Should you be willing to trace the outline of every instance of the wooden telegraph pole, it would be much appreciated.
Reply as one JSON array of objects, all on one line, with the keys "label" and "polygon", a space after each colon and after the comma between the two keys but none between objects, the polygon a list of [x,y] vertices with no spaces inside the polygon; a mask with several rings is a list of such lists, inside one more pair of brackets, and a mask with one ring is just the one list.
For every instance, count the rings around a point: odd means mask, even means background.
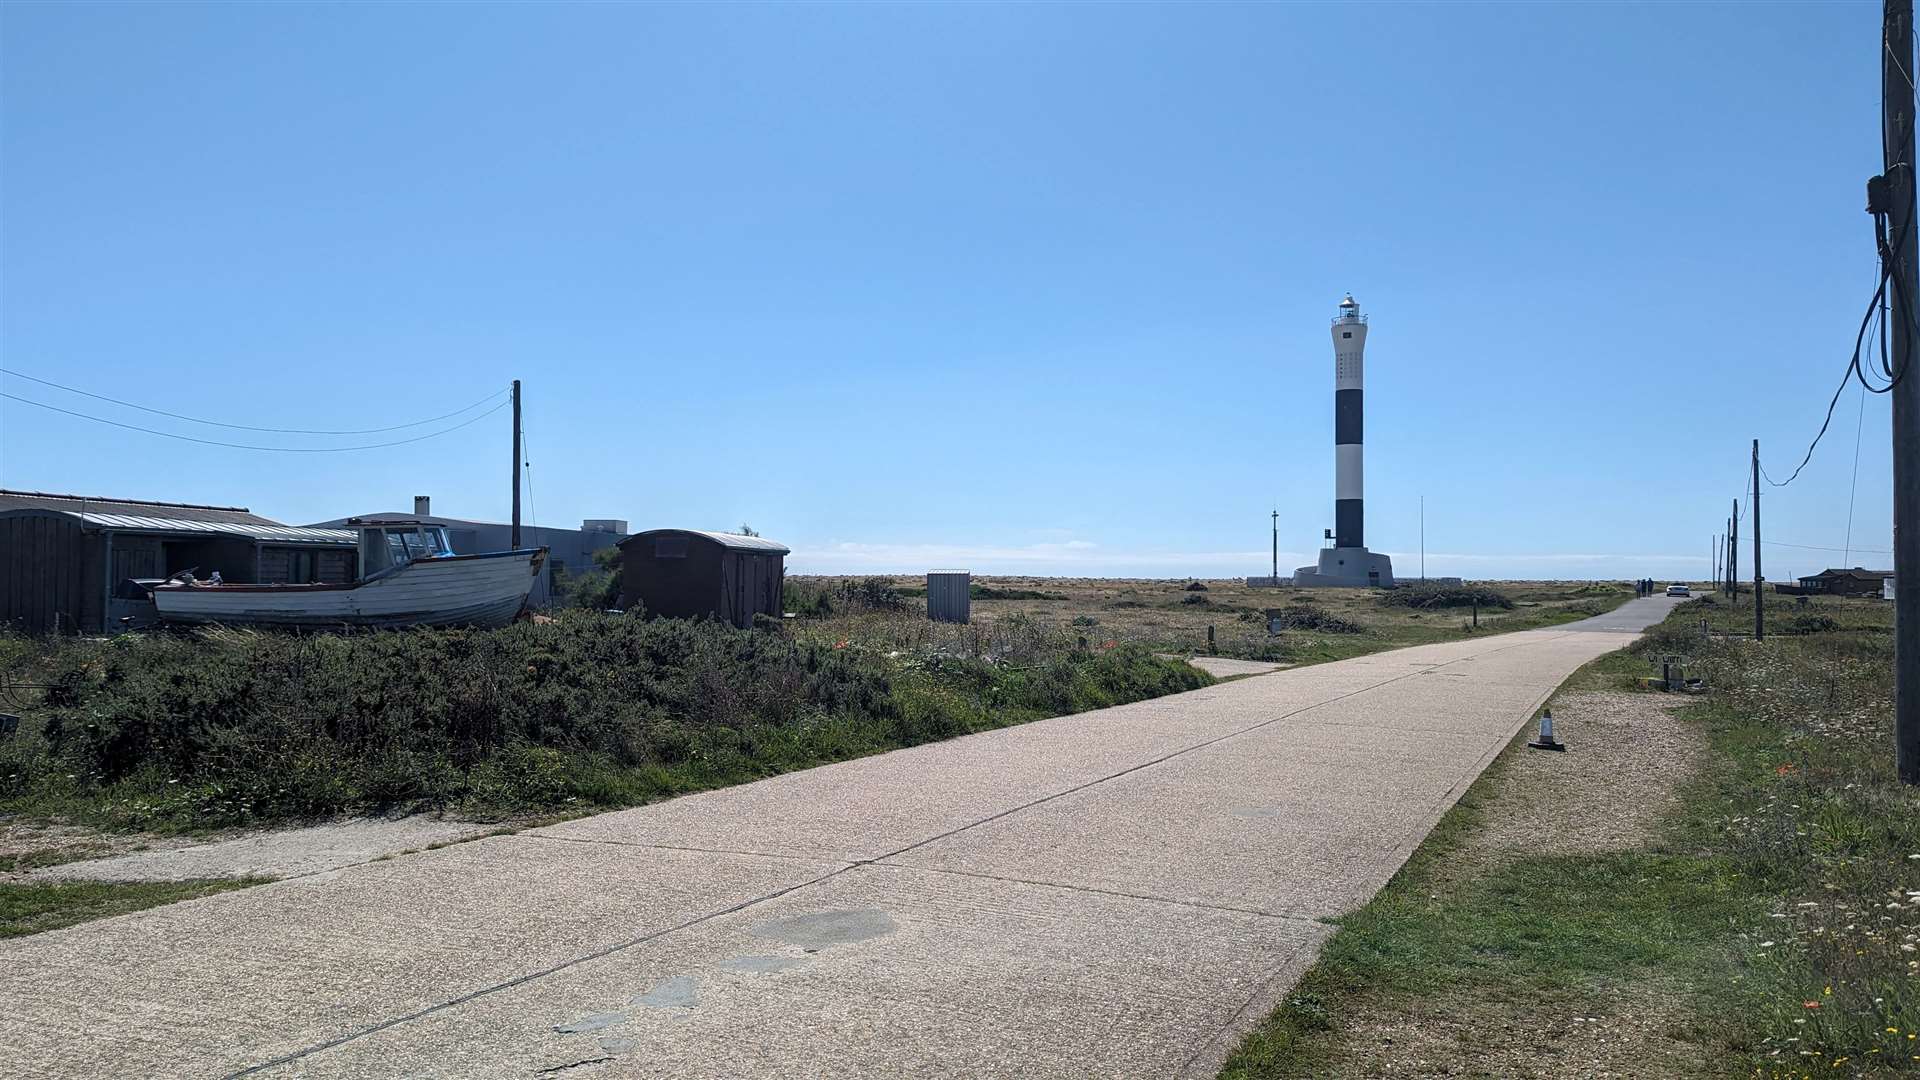
[{"label": "wooden telegraph pole", "polygon": [[1764,610],[1761,547],[1760,498],[1760,469],[1758,453],[1758,438],[1752,443],[1752,489],[1750,510],[1753,534],[1754,633],[1756,642],[1764,639]]},{"label": "wooden telegraph pole", "polygon": [[512,450],[513,460],[512,483],[511,528],[510,548],[516,551],[521,547],[521,382],[517,379],[512,381]]},{"label": "wooden telegraph pole", "polygon": [[1890,342],[1895,367],[1890,395],[1892,419],[1895,604],[1895,726],[1897,770],[1903,783],[1920,784],[1920,380],[1914,373],[1915,304],[1920,302],[1915,273],[1920,264],[1916,257],[1915,96],[1912,38],[1913,0],[1885,0],[1882,57],[1884,175],[1888,192],[1888,274],[1893,297]]},{"label": "wooden telegraph pole", "polygon": [[1730,595],[1737,603],[1738,595],[1738,552],[1739,530],[1739,510],[1738,501],[1736,498],[1733,502],[1733,515],[1731,519],[1731,531],[1732,541],[1729,547],[1728,581]]}]

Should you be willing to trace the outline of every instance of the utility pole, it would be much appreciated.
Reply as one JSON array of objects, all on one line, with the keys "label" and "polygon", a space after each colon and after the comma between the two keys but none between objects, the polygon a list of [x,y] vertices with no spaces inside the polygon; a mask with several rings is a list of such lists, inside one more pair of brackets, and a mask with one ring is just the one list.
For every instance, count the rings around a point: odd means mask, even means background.
[{"label": "utility pole", "polygon": [[1882,60],[1884,174],[1888,190],[1888,272],[1894,300],[1889,342],[1896,367],[1891,390],[1895,593],[1895,723],[1897,771],[1903,783],[1920,785],[1920,378],[1914,377],[1914,306],[1920,302],[1920,282],[1915,278],[1920,256],[1916,249],[1915,121],[1912,0],[1885,0]]},{"label": "utility pole", "polygon": [[1731,517],[1724,523],[1728,531],[1722,535],[1720,566],[1718,581],[1718,587],[1723,596],[1728,593],[1729,565],[1727,556],[1733,542],[1731,531]]},{"label": "utility pole", "polygon": [[1733,502],[1733,514],[1731,520],[1731,529],[1732,541],[1729,548],[1728,582],[1731,596],[1736,604],[1738,599],[1738,553],[1739,531],[1739,510],[1738,501],[1736,498]]},{"label": "utility pole", "polygon": [[1272,564],[1272,583],[1276,587],[1279,583],[1277,549],[1277,507],[1272,513],[1272,543],[1273,547]]},{"label": "utility pole", "polygon": [[1759,441],[1756,437],[1752,444],[1752,489],[1750,511],[1752,520],[1753,538],[1754,628],[1755,642],[1764,640],[1764,610],[1761,547],[1760,498],[1760,470],[1758,445]]},{"label": "utility pole", "polygon": [[1419,501],[1419,529],[1420,551],[1420,575],[1422,582],[1426,580],[1424,557],[1424,495],[1422,494]]},{"label": "utility pole", "polygon": [[513,458],[512,485],[511,528],[510,549],[520,550],[521,542],[521,381],[515,378],[512,383],[512,454]]}]

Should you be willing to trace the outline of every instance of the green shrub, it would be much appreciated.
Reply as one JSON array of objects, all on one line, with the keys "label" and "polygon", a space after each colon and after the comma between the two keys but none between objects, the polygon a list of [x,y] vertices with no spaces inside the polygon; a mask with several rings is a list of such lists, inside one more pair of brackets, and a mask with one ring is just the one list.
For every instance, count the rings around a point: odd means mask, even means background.
[{"label": "green shrub", "polygon": [[1028,589],[994,587],[973,583],[970,587],[970,598],[977,600],[1063,600],[1067,598],[1063,595]]},{"label": "green shrub", "polygon": [[699,621],[568,612],[547,623],[522,623],[495,630],[439,629],[319,634],[217,630],[124,635],[108,643],[45,642],[27,650],[57,688],[0,747],[0,812],[78,806],[114,824],[148,827],[206,826],[341,813],[448,806],[499,814],[627,804],[1006,724],[1206,685],[1207,677],[1134,646],[1076,655],[1061,635],[1017,643],[1028,667],[940,657],[927,661]]},{"label": "green shrub", "polygon": [[1470,585],[1410,584],[1381,592],[1380,601],[1383,605],[1407,607],[1424,610],[1475,606],[1494,609],[1512,609],[1515,605],[1511,598],[1491,587]]},{"label": "green shrub", "polygon": [[829,589],[826,585],[811,582],[801,583],[789,580],[783,584],[783,610],[802,617],[824,617],[832,614],[833,608]]},{"label": "green shrub", "polygon": [[906,609],[907,603],[906,598],[890,579],[875,577],[851,579],[841,582],[838,591],[845,606],[874,610],[895,611]]},{"label": "green shrub", "polygon": [[594,570],[579,574],[555,572],[553,590],[557,602],[566,606],[598,611],[610,610],[619,607],[622,591],[622,553],[618,547],[606,547],[593,552]]},{"label": "green shrub", "polygon": [[1270,627],[1286,630],[1306,630],[1342,634],[1359,634],[1365,632],[1365,627],[1307,604],[1299,604],[1270,614],[1268,622]]}]

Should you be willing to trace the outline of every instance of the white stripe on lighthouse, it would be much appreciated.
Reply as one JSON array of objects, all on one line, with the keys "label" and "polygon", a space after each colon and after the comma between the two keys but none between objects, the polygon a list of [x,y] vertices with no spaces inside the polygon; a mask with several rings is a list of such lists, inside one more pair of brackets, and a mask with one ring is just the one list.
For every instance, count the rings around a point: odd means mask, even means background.
[{"label": "white stripe on lighthouse", "polygon": [[1363,456],[1363,443],[1337,444],[1335,448],[1336,464],[1336,500],[1363,498],[1364,479]]}]

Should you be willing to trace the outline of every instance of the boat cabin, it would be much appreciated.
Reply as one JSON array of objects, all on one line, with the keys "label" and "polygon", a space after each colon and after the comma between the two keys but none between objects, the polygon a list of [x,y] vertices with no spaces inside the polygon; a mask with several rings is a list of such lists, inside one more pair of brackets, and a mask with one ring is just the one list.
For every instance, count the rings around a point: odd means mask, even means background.
[{"label": "boat cabin", "polygon": [[454,554],[445,526],[416,520],[378,520],[348,519],[347,526],[358,530],[361,580],[371,580],[417,559],[446,557]]}]

